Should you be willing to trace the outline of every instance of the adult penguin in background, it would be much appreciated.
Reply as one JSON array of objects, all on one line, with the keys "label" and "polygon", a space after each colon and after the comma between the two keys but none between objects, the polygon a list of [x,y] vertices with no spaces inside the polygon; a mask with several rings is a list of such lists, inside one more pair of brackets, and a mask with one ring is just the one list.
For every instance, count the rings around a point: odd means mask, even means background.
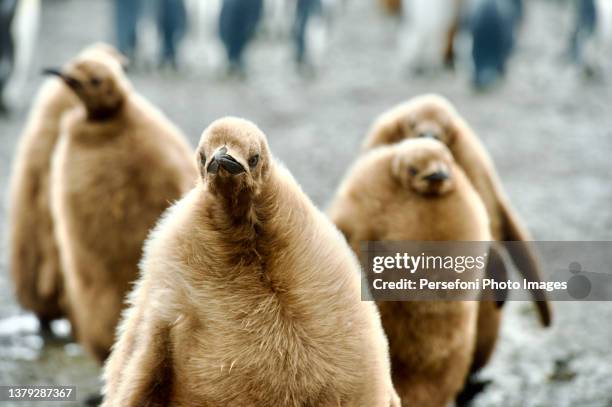
[{"label": "adult penguin in background", "polygon": [[445,64],[452,67],[454,60],[454,51],[453,47],[454,37],[458,27],[462,0],[409,0],[402,3],[402,26],[398,39],[400,50],[400,59],[402,66],[415,73],[420,74],[442,68]]},{"label": "adult penguin in background", "polygon": [[324,46],[325,36],[325,24],[323,20],[323,5],[321,0],[297,0],[296,5],[293,32],[293,38],[295,46],[295,59],[298,67],[302,67],[308,64],[313,64],[313,58],[316,59],[316,48]]},{"label": "adult penguin in background", "polygon": [[263,4],[262,29],[266,34],[273,38],[278,39],[286,38],[291,30],[292,12],[294,10],[293,6],[297,3],[296,1],[278,0],[264,0]]},{"label": "adult penguin in background", "polygon": [[[179,63],[179,51],[181,43],[187,31],[187,12],[184,0],[155,0],[151,1],[133,0],[114,0],[114,20],[116,41],[120,50],[136,64],[140,63],[157,65],[161,68],[168,67],[177,70]],[[195,20],[198,16],[192,16]],[[212,0],[206,0],[207,3]]]},{"label": "adult penguin in background", "polygon": [[263,0],[223,0],[219,20],[219,34],[225,48],[229,65],[228,69],[230,74],[245,75],[245,69],[243,53],[247,45],[253,38],[262,15],[263,5]]},{"label": "adult penguin in background", "polygon": [[40,6],[40,0],[0,0],[0,115],[8,113],[9,105],[20,101],[20,94],[27,80],[35,47],[39,24]]},{"label": "adult penguin in background", "polygon": [[507,63],[514,49],[517,32],[523,13],[522,0],[470,0],[468,4],[468,24],[472,39],[473,85],[477,90],[484,90],[499,82],[506,72]]},{"label": "adult penguin in background", "polygon": [[595,0],[578,0],[576,3],[576,15],[575,26],[571,36],[568,53],[573,62],[579,64],[583,64],[584,45],[595,34],[597,19],[597,12]]},{"label": "adult penguin in background", "polygon": [[[33,312],[38,317],[42,332],[49,332],[49,322],[67,315],[63,286],[63,281],[50,206],[50,182],[51,158],[59,135],[61,119],[66,112],[78,105],[78,98],[57,78],[49,78],[44,82],[35,99],[22,134],[19,140],[10,181],[9,206],[9,266],[18,303],[24,308]],[[99,43],[88,47],[77,56],[80,61],[94,61],[118,68],[126,61],[115,49],[106,44]]]},{"label": "adult penguin in background", "polygon": [[[328,212],[331,219],[343,233],[353,249],[360,257],[360,243],[366,241],[447,241],[484,242],[462,250],[461,255],[486,253],[491,239],[487,212],[480,197],[443,143],[434,140],[416,139],[377,148],[361,156],[346,176]],[[443,407],[452,402],[463,387],[472,363],[476,334],[479,292],[475,291],[465,295],[473,300],[453,301],[377,301],[384,329],[388,337],[394,384],[404,406]],[[466,282],[479,282],[484,273],[484,263],[481,269],[454,275]],[[419,278],[427,277],[427,271],[419,270]]]},{"label": "adult penguin in background", "polygon": [[14,62],[14,41],[12,31],[12,24],[17,6],[18,0],[0,0],[0,114],[6,114],[8,110],[4,100],[4,90],[13,70]]},{"label": "adult penguin in background", "polygon": [[[363,150],[367,151],[379,146],[396,143],[408,138],[435,138],[447,145],[457,163],[463,170],[484,202],[490,221],[492,239],[502,242],[513,241],[519,242],[507,246],[510,257],[523,277],[529,281],[542,281],[542,273],[535,254],[529,243],[533,239],[507,197],[490,156],[477,136],[455,109],[447,100],[438,95],[422,95],[401,104],[380,115],[373,124],[363,144]],[[478,339],[472,371],[476,371],[486,364],[493,352],[498,334],[501,316],[501,310],[497,301],[481,301],[479,310],[478,329]],[[544,291],[540,290],[532,292],[542,325],[547,326],[551,325],[551,309]],[[496,251],[504,249],[501,244],[493,247],[497,262],[502,262]]]},{"label": "adult penguin in background", "polygon": [[596,73],[598,68],[606,63],[606,59],[610,54],[610,50],[612,50],[612,3],[606,0],[577,0],[576,5],[574,28],[569,42],[568,55],[571,61],[581,68],[587,74],[591,76]]},{"label": "adult penguin in background", "polygon": [[53,157],[51,173],[51,206],[69,306],[77,340],[101,363],[105,360],[114,341],[115,328],[124,305],[124,297],[137,275],[144,240],[162,212],[192,187],[198,172],[190,159],[192,151],[178,129],[160,112],[133,90],[121,69],[97,62],[76,59],[60,70],[48,70],[49,74],[57,75],[79,99],[79,106],[68,113],[62,120],[60,138]]},{"label": "adult penguin in background", "polygon": [[146,244],[140,279],[130,297],[131,305],[119,329],[118,341],[105,368],[105,407],[118,406],[171,405],[291,407],[314,406],[397,407],[399,403],[390,378],[387,343],[373,302],[361,301],[360,268],[348,245],[332,224],[310,201],[287,170],[277,163],[271,154],[265,135],[252,123],[238,118],[225,118],[213,122],[203,133],[197,152],[200,178],[196,187],[166,213]]},{"label": "adult penguin in background", "polygon": [[204,63],[208,69],[219,67],[224,58],[224,51],[219,36],[218,24],[219,20],[219,16],[222,4],[222,0],[209,0],[205,1],[197,0],[185,0],[185,5],[188,17],[188,30],[185,47],[189,52],[185,54],[185,61],[188,65],[196,67],[200,69]]},{"label": "adult penguin in background", "polygon": [[159,4],[156,16],[161,38],[161,54],[160,59],[162,65],[168,65],[175,69],[178,67],[178,59],[180,43],[186,34],[188,25],[187,11],[183,0],[158,0]]}]

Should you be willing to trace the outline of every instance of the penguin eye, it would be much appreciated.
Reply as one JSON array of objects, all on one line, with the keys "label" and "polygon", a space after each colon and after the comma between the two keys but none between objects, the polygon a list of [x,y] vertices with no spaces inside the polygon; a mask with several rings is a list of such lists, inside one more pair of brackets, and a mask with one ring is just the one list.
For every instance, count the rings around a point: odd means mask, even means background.
[{"label": "penguin eye", "polygon": [[100,78],[96,77],[94,77],[90,79],[90,84],[95,87],[100,86],[102,82]]},{"label": "penguin eye", "polygon": [[418,169],[415,167],[410,165],[409,170],[410,175],[414,176],[418,174]]},{"label": "penguin eye", "polygon": [[252,168],[256,166],[259,160],[259,154],[255,154],[249,158],[248,163],[249,167]]}]

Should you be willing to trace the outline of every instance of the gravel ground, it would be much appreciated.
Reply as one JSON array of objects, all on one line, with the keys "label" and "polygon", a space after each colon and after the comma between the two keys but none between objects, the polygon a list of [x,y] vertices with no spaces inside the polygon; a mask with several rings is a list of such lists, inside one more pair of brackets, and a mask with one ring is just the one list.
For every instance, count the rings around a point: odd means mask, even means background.
[{"label": "gravel ground", "polygon": [[[214,119],[231,113],[255,120],[268,135],[273,152],[283,160],[317,205],[324,208],[357,152],[361,140],[372,119],[383,110],[407,98],[425,92],[440,92],[452,100],[480,135],[493,156],[510,197],[538,240],[612,240],[612,159],[612,117],[609,110],[612,99],[610,80],[587,81],[559,61],[569,30],[569,9],[554,1],[530,0],[519,46],[506,83],[488,94],[476,94],[468,88],[466,70],[418,79],[402,76],[394,60],[397,23],[379,12],[372,1],[353,0],[336,19],[325,64],[316,79],[303,79],[292,68],[288,44],[263,39],[254,45],[249,56],[250,74],[246,82],[224,79],[217,73],[194,67],[175,73],[152,73],[141,70],[129,73],[137,89],[163,109],[195,145],[203,128]],[[612,406],[612,303],[554,303],[556,320],[552,329],[540,329],[531,304],[515,302],[507,304],[501,341],[493,361],[482,375],[493,382],[475,401],[476,406]],[[58,341],[46,343],[37,335],[35,319],[19,310],[12,297],[6,267],[6,239],[2,239],[0,249],[0,384],[77,384],[79,399],[98,389],[98,370],[77,345]],[[110,1],[45,0],[36,67],[61,64],[90,42],[109,38]],[[25,118],[25,108],[0,121],[0,197],[4,206],[14,148]],[[42,80],[35,76],[26,90],[27,102]],[[6,211],[0,211],[0,228],[5,228]]]}]

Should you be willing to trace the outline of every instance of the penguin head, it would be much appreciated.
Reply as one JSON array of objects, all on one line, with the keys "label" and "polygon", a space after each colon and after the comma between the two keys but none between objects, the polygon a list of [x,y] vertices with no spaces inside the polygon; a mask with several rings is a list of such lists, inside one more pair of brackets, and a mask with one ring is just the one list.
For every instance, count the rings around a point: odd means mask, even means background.
[{"label": "penguin head", "polygon": [[86,108],[89,119],[97,121],[113,117],[122,108],[127,92],[127,85],[119,62],[111,63],[104,63],[94,58],[77,58],[62,69],[46,69],[44,73],[57,76],[76,94]]},{"label": "penguin head", "polygon": [[119,68],[123,70],[127,69],[129,65],[129,59],[113,46],[104,42],[96,42],[84,48],[79,54],[77,58],[80,60],[84,60],[97,61],[110,66],[115,69]]},{"label": "penguin head", "polygon": [[374,131],[369,135],[364,144],[364,148],[368,149],[377,146],[398,143],[406,139],[423,138],[435,139],[450,147],[454,142],[459,132],[455,125],[455,115],[453,106],[443,97],[434,94],[430,94],[414,98],[395,109],[391,110],[388,114],[381,117],[381,121],[386,124],[382,126],[374,126]]},{"label": "penguin head", "polygon": [[242,119],[231,117],[227,117],[215,121],[204,131],[197,149],[197,162],[203,182],[211,186],[214,191],[241,190],[246,189],[257,190],[257,187],[268,174],[270,165],[270,155],[266,138],[263,132],[252,122]]},{"label": "penguin head", "polygon": [[425,138],[437,140],[448,146],[452,145],[455,138],[456,131],[454,127],[447,101],[438,96],[432,95],[428,95],[415,100],[414,107],[399,123],[404,139],[419,138]]},{"label": "penguin head", "polygon": [[447,194],[454,189],[453,176],[453,158],[447,147],[439,141],[427,139],[405,140],[393,148],[394,153],[391,164],[391,175],[403,188],[425,196],[435,196]]}]

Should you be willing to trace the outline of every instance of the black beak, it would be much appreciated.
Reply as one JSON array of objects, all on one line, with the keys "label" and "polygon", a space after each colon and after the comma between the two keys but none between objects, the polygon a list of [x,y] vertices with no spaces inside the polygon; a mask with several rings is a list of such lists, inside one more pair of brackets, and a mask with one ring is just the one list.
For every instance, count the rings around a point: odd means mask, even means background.
[{"label": "black beak", "polygon": [[53,68],[46,68],[42,70],[42,74],[44,75],[48,75],[57,76],[61,78],[63,77],[62,73],[59,69]]},{"label": "black beak", "polygon": [[62,79],[70,88],[75,89],[79,87],[80,87],[80,82],[77,80],[73,78],[62,73],[59,69],[53,68],[45,68],[47,69],[43,69],[42,74],[45,75],[49,75],[56,76]]},{"label": "black beak", "polygon": [[448,179],[449,178],[448,173],[447,173],[443,171],[439,171],[432,173],[423,177],[423,179],[424,179],[430,182],[440,182]]},{"label": "black beak", "polygon": [[223,168],[227,171],[232,175],[237,175],[242,173],[246,171],[244,167],[233,157],[227,153],[227,147],[223,147],[215,153],[208,166],[207,171],[212,174],[216,174],[221,166]]}]

